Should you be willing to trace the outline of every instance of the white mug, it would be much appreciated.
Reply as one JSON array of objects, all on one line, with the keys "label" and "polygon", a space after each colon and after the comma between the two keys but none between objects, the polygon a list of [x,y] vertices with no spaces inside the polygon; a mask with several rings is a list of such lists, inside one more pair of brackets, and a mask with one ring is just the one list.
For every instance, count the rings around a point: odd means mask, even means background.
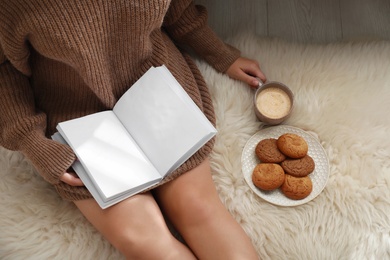
[{"label": "white mug", "polygon": [[287,119],[290,115],[293,109],[294,103],[294,97],[293,93],[289,87],[282,83],[274,81],[271,81],[264,83],[260,80],[259,86],[256,91],[254,97],[254,102],[255,112],[258,119],[266,124],[271,125],[276,125],[281,123]]}]

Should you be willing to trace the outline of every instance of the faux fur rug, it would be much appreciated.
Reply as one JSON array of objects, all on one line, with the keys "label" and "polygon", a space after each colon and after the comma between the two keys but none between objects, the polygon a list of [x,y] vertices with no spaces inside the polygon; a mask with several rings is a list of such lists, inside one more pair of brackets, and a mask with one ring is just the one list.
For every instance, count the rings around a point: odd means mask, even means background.
[{"label": "faux fur rug", "polygon": [[[292,115],[285,124],[308,130],[317,137],[328,155],[330,166],[330,176],[324,191],[313,200],[303,205],[291,207],[275,206],[258,197],[247,185],[241,171],[241,154],[246,141],[264,126],[255,119],[252,101],[253,91],[243,84],[216,72],[202,61],[198,63],[210,87],[214,98],[219,132],[212,158],[213,176],[222,201],[252,239],[261,259],[390,259],[390,42],[353,42],[324,45],[308,45],[287,43],[278,40],[262,39],[247,34],[230,40],[230,43],[241,49],[244,56],[257,59],[270,80],[277,80],[289,85],[295,94],[296,105]],[[42,180],[20,154],[0,148],[0,259],[122,259],[121,255],[105,241],[71,204],[60,199],[51,187]]]}]

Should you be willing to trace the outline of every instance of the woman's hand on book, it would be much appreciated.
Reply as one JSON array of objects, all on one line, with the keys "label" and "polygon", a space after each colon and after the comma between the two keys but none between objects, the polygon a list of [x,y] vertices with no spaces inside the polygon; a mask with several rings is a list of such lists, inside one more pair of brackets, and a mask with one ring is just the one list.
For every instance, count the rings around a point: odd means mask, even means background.
[{"label": "woman's hand on book", "polygon": [[258,87],[259,83],[258,79],[262,80],[264,82],[266,81],[266,77],[262,71],[261,71],[259,63],[257,61],[249,59],[242,57],[240,57],[230,66],[226,72],[228,76],[234,79],[242,81],[254,88]]},{"label": "woman's hand on book", "polygon": [[62,176],[61,174],[60,180],[72,186],[84,186],[83,182],[81,180],[74,172],[70,171],[69,172],[65,172]]}]

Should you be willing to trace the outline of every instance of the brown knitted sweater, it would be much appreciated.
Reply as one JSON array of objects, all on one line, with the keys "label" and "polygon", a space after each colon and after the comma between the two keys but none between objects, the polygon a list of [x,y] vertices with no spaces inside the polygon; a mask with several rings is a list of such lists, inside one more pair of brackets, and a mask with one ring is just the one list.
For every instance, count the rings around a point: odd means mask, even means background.
[{"label": "brown knitted sweater", "polygon": [[[8,149],[22,152],[32,163],[44,179],[53,185],[64,199],[77,200],[92,197],[85,187],[74,187],[61,182],[59,178],[71,165],[75,159],[75,155],[69,147],[55,142],[50,139],[58,122],[112,108],[120,96],[150,67],[165,64],[205,114],[211,122],[215,123],[212,101],[202,76],[188,55],[177,46],[188,45],[218,71],[223,72],[238,58],[240,52],[220,41],[207,25],[207,13],[203,7],[196,6],[189,0],[65,0],[0,0],[0,145]],[[211,152],[213,141],[210,141],[176,171],[165,182],[174,178],[199,164]]]}]

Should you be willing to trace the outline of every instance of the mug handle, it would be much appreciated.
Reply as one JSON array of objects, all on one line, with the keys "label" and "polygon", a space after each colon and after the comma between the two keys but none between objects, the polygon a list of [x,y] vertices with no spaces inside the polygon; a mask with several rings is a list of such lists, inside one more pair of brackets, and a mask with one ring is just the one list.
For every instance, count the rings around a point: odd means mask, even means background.
[{"label": "mug handle", "polygon": [[259,82],[258,87],[259,88],[264,84],[266,83],[264,82],[259,78],[257,76],[256,78],[258,81]]}]

